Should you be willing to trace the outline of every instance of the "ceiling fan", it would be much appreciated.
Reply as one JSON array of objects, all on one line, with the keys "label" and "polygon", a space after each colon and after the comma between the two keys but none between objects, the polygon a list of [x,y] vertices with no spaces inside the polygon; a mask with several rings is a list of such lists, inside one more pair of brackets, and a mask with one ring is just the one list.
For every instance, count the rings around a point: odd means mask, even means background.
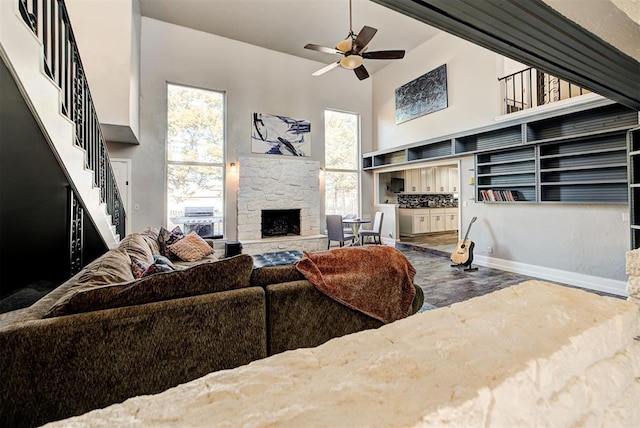
[{"label": "ceiling fan", "polygon": [[314,44],[306,44],[304,48],[325,53],[343,55],[339,61],[332,63],[313,73],[312,76],[319,76],[339,66],[346,69],[353,70],[357,77],[361,80],[368,78],[369,74],[363,63],[365,59],[385,59],[387,60],[404,58],[405,50],[388,50],[382,51],[366,52],[367,46],[378,30],[365,25],[358,34],[354,33],[352,27],[352,1],[349,0],[349,7],[350,23],[349,34],[333,48],[323,46]]}]

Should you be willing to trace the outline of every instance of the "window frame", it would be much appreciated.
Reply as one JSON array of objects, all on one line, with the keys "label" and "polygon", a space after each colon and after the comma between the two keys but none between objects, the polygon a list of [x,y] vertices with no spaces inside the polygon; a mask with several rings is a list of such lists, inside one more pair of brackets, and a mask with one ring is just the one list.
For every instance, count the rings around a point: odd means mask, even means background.
[{"label": "window frame", "polygon": [[[164,159],[165,163],[164,172],[164,224],[169,225],[170,221],[169,204],[169,190],[168,185],[169,169],[171,165],[176,165],[210,167],[219,167],[221,172],[222,228],[221,232],[223,239],[227,237],[226,231],[228,222],[227,217],[227,194],[226,190],[228,181],[227,164],[227,95],[226,91],[169,81],[165,81],[165,105],[166,109],[165,114],[165,150]],[[222,97],[222,158],[220,162],[169,161],[169,124],[168,120],[169,116],[169,86],[173,86],[217,93]]]},{"label": "window frame", "polygon": [[[356,177],[356,198],[357,210],[356,214],[361,217],[362,209],[362,181],[361,177],[362,171],[362,164],[361,160],[362,156],[362,144],[361,133],[362,125],[361,114],[353,112],[325,107],[323,116],[324,120],[325,134],[324,150],[325,192],[324,202],[325,208],[325,213],[327,210],[327,206],[326,179],[328,174],[333,172],[342,173],[353,173]],[[356,150],[355,169],[335,168],[330,167],[327,163],[327,147],[326,143],[327,139],[326,122],[326,116],[327,112],[343,114],[355,116],[357,129],[356,130]]]}]

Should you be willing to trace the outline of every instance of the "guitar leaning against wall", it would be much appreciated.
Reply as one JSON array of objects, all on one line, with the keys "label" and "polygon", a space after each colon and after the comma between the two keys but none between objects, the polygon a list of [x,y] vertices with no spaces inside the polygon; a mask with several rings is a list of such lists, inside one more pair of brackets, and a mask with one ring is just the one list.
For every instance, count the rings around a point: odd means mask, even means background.
[{"label": "guitar leaning against wall", "polygon": [[465,271],[477,270],[477,268],[472,268],[471,266],[473,259],[473,249],[475,245],[473,241],[469,240],[468,237],[472,224],[476,221],[477,217],[474,216],[471,221],[467,229],[464,239],[458,241],[457,247],[452,254],[450,259],[452,263],[452,267],[463,266],[467,267]]}]

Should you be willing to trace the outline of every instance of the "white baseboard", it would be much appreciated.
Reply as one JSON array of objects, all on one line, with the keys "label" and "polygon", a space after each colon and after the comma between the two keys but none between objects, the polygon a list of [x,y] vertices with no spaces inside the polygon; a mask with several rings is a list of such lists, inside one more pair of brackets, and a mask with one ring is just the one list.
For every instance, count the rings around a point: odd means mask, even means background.
[{"label": "white baseboard", "polygon": [[617,295],[627,297],[626,282],[622,281],[555,269],[501,259],[479,255],[473,257],[473,263],[484,267],[493,268],[529,276],[555,282],[576,286],[593,290]]}]

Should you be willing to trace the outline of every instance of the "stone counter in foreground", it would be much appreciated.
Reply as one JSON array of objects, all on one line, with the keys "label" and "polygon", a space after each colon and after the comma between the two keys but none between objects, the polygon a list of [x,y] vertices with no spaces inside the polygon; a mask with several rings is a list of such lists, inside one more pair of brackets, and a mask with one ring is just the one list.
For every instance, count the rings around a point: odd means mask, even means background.
[{"label": "stone counter in foreground", "polygon": [[214,373],[156,395],[135,397],[120,404],[47,425],[51,427],[176,426],[184,427],[237,426],[343,427],[368,426],[435,426],[554,427],[583,426],[640,427],[640,340],[640,309],[635,303],[539,281],[527,282],[445,308],[425,312],[379,328],[334,339],[316,348],[289,351],[234,369]]}]

